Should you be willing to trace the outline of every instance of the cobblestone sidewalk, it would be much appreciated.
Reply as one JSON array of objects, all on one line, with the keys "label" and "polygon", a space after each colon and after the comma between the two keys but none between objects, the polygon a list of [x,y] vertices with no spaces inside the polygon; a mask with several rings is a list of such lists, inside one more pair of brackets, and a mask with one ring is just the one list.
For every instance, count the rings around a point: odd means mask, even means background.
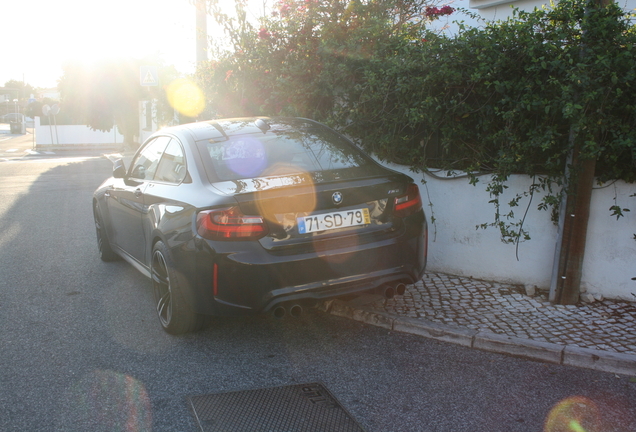
[{"label": "cobblestone sidewalk", "polygon": [[514,337],[575,347],[588,348],[623,354],[636,354],[636,303],[604,300],[570,306],[552,305],[544,292],[529,298],[521,288],[513,286],[442,274],[429,273],[418,283],[408,287],[405,294],[389,300],[381,299],[365,306],[391,315],[423,319],[433,322]]}]

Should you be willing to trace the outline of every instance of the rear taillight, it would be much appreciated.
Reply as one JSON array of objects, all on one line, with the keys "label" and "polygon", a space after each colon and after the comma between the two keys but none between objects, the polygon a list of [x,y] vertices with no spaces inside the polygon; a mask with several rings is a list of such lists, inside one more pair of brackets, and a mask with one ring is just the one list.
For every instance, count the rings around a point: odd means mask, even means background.
[{"label": "rear taillight", "polygon": [[395,198],[394,207],[394,215],[398,217],[405,217],[417,212],[422,208],[422,203],[418,186],[412,183],[407,186],[406,194]]},{"label": "rear taillight", "polygon": [[222,209],[208,210],[199,212],[197,216],[197,233],[204,238],[214,240],[247,240],[256,239],[264,236],[267,232],[267,226],[263,217],[252,215],[244,215],[238,207],[231,207]]}]

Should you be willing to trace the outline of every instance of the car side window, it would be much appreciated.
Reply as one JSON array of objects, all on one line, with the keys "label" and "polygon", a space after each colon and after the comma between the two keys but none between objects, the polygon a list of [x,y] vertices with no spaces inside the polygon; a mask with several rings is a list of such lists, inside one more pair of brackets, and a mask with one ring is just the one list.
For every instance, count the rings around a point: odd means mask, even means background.
[{"label": "car side window", "polygon": [[159,181],[173,183],[180,183],[186,178],[186,165],[185,158],[182,147],[177,140],[172,139],[166,148],[157,168],[154,178],[155,181]]},{"label": "car side window", "polygon": [[163,153],[171,138],[161,136],[148,143],[136,157],[131,166],[130,177],[136,179],[147,180],[151,180],[153,179]]}]

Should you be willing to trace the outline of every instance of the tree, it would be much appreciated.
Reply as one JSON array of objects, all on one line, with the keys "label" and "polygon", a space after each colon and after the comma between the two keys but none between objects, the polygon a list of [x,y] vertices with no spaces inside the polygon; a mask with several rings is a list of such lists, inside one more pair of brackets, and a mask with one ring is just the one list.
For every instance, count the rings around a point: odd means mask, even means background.
[{"label": "tree", "polygon": [[28,99],[30,95],[34,93],[34,88],[30,84],[15,80],[10,80],[5,83],[3,92],[11,96],[11,98],[16,98],[20,100],[20,101]]},{"label": "tree", "polygon": [[132,59],[103,61],[91,66],[75,63],[66,64],[63,69],[63,75],[58,85],[61,96],[61,107],[73,118],[83,122],[94,130],[109,131],[116,125],[124,137],[125,144],[132,145],[135,136],[139,130],[139,115],[138,102],[147,96],[140,84],[139,75],[140,61]]},{"label": "tree", "polygon": [[[512,172],[560,178],[571,146],[570,133],[573,126],[587,156],[599,156],[597,173],[602,181],[613,179],[636,180],[634,143],[636,139],[636,87],[632,85],[636,72],[636,32],[625,14],[615,5],[600,9],[584,0],[563,0],[551,8],[525,12],[517,11],[512,19],[490,23],[481,28],[463,28],[452,38],[427,31],[427,22],[452,9],[431,7],[420,1],[359,1],[291,0],[278,2],[273,13],[254,26],[247,21],[243,3],[237,2],[237,19],[226,17],[215,1],[210,1],[210,11],[229,33],[230,48],[199,69],[197,76],[215,112],[222,114],[303,115],[326,121],[343,130],[378,155],[423,169],[430,165],[451,170],[495,173],[502,183]],[[434,160],[429,157],[432,146],[440,149]]]},{"label": "tree", "polygon": [[[143,59],[123,59],[103,61],[90,66],[78,63],[65,64],[62,78],[58,85],[61,95],[61,105],[69,117],[96,130],[110,131],[115,125],[124,137],[124,143],[131,146],[139,130],[139,101],[151,99],[157,102],[156,120],[160,124],[170,123],[175,114],[169,103],[166,93],[166,86],[180,76],[174,66],[165,64],[155,56]],[[140,83],[140,65],[158,67],[159,85],[143,88]]]},{"label": "tree", "polygon": [[230,49],[219,54],[216,59],[201,66],[197,74],[198,81],[206,91],[211,112],[229,116],[249,114],[274,115],[299,115],[326,121],[339,116],[333,114],[343,106],[351,103],[349,91],[364,81],[366,65],[393,56],[393,46],[404,41],[418,41],[425,30],[426,24],[441,15],[452,13],[452,8],[429,8],[423,0],[354,1],[338,0],[283,0],[276,3],[270,16],[263,17],[257,27],[248,22],[244,1],[236,2],[236,19],[225,14],[218,0],[209,0],[209,11],[226,31],[229,41]]}]

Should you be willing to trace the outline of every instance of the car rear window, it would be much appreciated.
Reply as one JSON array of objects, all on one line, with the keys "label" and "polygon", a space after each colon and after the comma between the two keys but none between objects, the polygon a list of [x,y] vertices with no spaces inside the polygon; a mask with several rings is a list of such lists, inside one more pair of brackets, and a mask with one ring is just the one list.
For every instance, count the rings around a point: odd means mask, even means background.
[{"label": "car rear window", "polygon": [[316,127],[300,130],[269,130],[265,133],[240,134],[204,141],[198,143],[211,182],[300,173],[310,173],[362,167],[370,163],[369,159],[346,140],[331,130]]}]

